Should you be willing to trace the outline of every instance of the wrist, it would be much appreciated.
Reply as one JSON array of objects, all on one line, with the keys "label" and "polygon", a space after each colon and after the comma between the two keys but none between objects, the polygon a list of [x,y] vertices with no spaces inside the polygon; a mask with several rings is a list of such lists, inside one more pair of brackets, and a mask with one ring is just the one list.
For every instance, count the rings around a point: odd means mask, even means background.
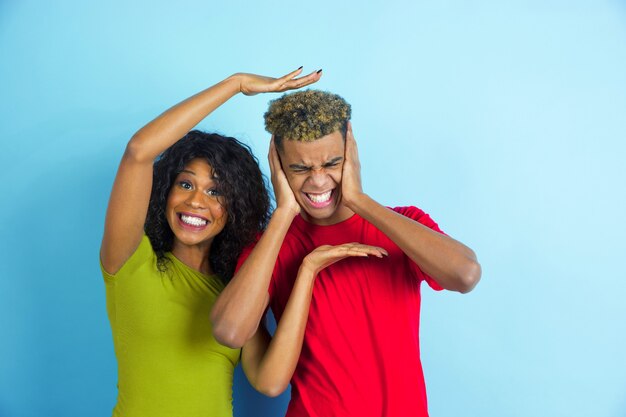
[{"label": "wrist", "polygon": [[235,91],[235,94],[243,92],[242,91],[242,82],[246,74],[242,73],[235,73],[225,79],[225,83],[226,82],[230,83]]},{"label": "wrist", "polygon": [[274,213],[279,212],[283,214],[281,215],[287,216],[291,216],[291,219],[295,218],[300,212],[300,207],[297,203],[289,205],[285,204],[282,205],[277,203],[277,206],[274,212]]},{"label": "wrist", "polygon": [[286,207],[279,206],[273,212],[270,220],[275,221],[280,223],[284,223],[289,226],[298,213],[298,212]]},{"label": "wrist", "polygon": [[345,205],[354,212],[358,212],[359,208],[361,208],[370,197],[362,191],[357,192],[352,195],[344,196],[343,200]]},{"label": "wrist", "polygon": [[302,262],[299,269],[298,274],[298,276],[302,276],[307,277],[311,279],[313,279],[317,276],[318,272],[319,272],[315,266],[310,263],[306,257],[305,257]]}]

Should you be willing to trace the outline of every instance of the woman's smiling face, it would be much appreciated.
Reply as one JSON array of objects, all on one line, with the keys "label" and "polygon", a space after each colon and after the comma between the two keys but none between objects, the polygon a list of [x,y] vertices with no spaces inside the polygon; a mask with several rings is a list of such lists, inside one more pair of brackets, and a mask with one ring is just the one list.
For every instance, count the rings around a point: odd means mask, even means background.
[{"label": "woman's smiling face", "polygon": [[213,169],[204,159],[196,158],[191,160],[177,176],[169,192],[166,208],[166,216],[170,227],[174,234],[174,246],[187,246],[206,245],[209,250],[213,238],[223,230],[227,221],[227,211],[223,205],[224,201],[217,188],[217,181]]}]

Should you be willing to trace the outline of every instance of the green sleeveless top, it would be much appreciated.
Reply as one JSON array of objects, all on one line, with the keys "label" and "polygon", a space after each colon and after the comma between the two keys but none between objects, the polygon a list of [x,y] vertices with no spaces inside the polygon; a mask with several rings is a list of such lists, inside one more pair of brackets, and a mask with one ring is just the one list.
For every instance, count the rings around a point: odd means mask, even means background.
[{"label": "green sleeveless top", "polygon": [[169,252],[166,256],[172,261],[167,263],[167,271],[162,273],[157,268],[157,259],[148,238],[144,236],[137,250],[115,275],[109,274],[101,267],[105,282],[107,311],[111,326],[118,365],[118,395],[113,417],[215,417],[232,416],[232,389],[234,368],[239,360],[240,350],[224,347],[214,339],[209,318],[210,309],[224,286],[217,276],[207,276],[186,266]]}]

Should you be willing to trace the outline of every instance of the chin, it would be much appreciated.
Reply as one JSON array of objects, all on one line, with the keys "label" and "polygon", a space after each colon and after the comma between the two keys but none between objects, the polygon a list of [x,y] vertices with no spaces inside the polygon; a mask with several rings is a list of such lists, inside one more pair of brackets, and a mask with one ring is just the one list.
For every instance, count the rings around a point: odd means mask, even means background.
[{"label": "chin", "polygon": [[307,209],[303,210],[306,216],[309,221],[317,221],[322,222],[326,221],[330,219],[335,215],[336,211],[333,207],[332,209],[328,210],[319,210],[311,211]]}]

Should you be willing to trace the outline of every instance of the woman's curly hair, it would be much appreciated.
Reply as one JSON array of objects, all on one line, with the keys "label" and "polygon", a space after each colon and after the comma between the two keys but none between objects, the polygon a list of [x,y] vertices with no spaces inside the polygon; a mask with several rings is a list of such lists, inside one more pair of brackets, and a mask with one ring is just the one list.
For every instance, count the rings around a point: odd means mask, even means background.
[{"label": "woman's curly hair", "polygon": [[264,114],[266,130],[274,135],[274,140],[278,148],[282,150],[282,143],[283,139],[308,142],[313,141],[341,129],[344,139],[346,134],[347,124],[351,117],[351,106],[340,96],[329,92],[317,90],[305,90],[286,94],[274,100],[270,101],[268,111]]},{"label": "woman's curly hair", "polygon": [[167,269],[165,253],[173,249],[174,236],[166,217],[166,208],[169,192],[177,176],[192,159],[199,158],[206,160],[216,174],[217,189],[224,198],[223,204],[228,214],[226,226],[213,240],[209,255],[210,266],[225,284],[233,277],[237,260],[243,248],[253,242],[255,238],[266,227],[269,217],[269,200],[265,179],[259,168],[257,159],[253,156],[249,147],[235,139],[217,134],[193,130],[169,148],[155,161],[153,173],[153,184],[147,216],[144,228],[158,259],[158,267],[162,272]]}]

